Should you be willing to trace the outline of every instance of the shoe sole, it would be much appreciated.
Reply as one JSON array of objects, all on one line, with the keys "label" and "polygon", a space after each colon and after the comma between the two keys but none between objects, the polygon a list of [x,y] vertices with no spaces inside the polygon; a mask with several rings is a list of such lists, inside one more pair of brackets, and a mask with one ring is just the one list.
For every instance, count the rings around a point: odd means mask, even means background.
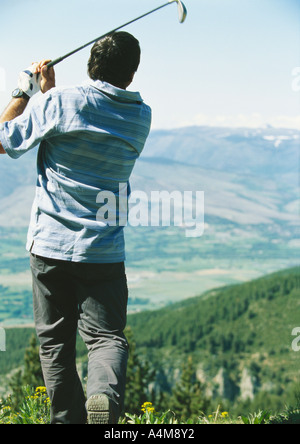
[{"label": "shoe sole", "polygon": [[105,395],[95,395],[88,399],[87,403],[88,419],[88,424],[110,424],[110,403],[109,398]]}]

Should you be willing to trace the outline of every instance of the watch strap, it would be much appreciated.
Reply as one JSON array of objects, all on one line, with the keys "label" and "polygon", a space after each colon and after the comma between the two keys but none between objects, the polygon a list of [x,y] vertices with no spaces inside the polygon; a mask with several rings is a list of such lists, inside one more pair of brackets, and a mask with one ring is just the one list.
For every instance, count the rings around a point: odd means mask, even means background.
[{"label": "watch strap", "polygon": [[12,96],[14,98],[22,98],[28,100],[30,100],[30,97],[22,90],[18,88],[13,91]]}]

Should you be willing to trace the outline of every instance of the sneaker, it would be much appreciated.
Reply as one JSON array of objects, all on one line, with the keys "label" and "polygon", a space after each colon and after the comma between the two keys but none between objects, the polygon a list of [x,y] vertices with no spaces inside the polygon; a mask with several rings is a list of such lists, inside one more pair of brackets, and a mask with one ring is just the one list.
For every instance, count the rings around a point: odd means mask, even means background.
[{"label": "sneaker", "polygon": [[103,394],[91,396],[87,402],[88,424],[113,424],[112,419],[112,415],[111,404],[110,400],[107,395]]}]

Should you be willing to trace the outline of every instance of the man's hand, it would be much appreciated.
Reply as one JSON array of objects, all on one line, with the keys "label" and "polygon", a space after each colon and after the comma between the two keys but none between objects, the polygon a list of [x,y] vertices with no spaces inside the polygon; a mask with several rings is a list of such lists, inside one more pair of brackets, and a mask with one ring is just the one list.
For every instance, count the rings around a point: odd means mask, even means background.
[{"label": "man's hand", "polygon": [[42,60],[44,61],[34,63],[28,68],[19,74],[18,87],[25,93],[30,97],[31,97],[40,91],[44,93],[51,89],[51,88],[55,87],[55,73],[53,68],[48,69],[47,64],[51,60]]},{"label": "man's hand", "polygon": [[[46,65],[52,60],[44,60],[38,63],[33,63],[31,67],[19,74],[19,80],[18,87],[30,97],[31,97],[38,91],[45,93],[52,88],[55,87],[55,73],[53,68],[48,69]],[[14,97],[0,117],[0,123],[10,121],[21,115],[24,111],[28,103],[28,100],[21,98],[15,98]],[[0,154],[6,154],[6,153],[0,141]]]},{"label": "man's hand", "polygon": [[38,64],[32,64],[31,66],[24,70],[20,72],[18,80],[18,86],[29,98],[31,97],[41,90],[40,82],[41,80],[41,74],[37,72],[36,71],[36,65]]},{"label": "man's hand", "polygon": [[36,73],[40,73],[41,75],[41,80],[40,84],[42,93],[45,93],[52,88],[55,87],[55,72],[53,67],[51,68],[47,68],[47,65],[51,60],[46,59],[34,64],[35,67],[34,72]]}]

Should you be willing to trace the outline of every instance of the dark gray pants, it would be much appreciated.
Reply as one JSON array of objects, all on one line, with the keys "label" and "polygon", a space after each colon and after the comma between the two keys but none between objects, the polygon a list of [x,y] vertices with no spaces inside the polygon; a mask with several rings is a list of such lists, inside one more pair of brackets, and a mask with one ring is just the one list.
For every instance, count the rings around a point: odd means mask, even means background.
[{"label": "dark gray pants", "polygon": [[123,332],[126,324],[128,293],[124,263],[112,264],[97,264],[77,263],[44,258],[31,254],[31,266],[33,281],[34,314],[37,334],[40,342],[40,356],[46,386],[51,402],[51,424],[85,424],[87,416],[85,405],[86,399],[76,368],[76,337],[78,329],[89,351],[87,398],[93,395],[104,393],[112,400],[116,422],[123,408],[128,354],[128,345]]}]

